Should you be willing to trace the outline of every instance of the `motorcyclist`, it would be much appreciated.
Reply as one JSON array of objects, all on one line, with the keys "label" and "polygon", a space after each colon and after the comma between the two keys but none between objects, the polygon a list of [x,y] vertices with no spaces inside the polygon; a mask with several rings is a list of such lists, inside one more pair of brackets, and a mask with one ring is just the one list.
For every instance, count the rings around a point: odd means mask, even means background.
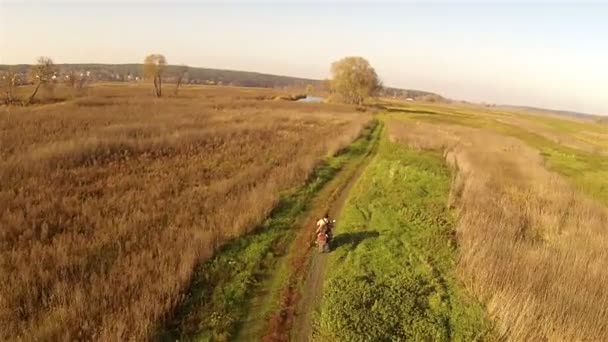
[{"label": "motorcyclist", "polygon": [[318,220],[316,224],[317,228],[316,230],[316,234],[324,233],[326,235],[328,243],[333,238],[333,234],[332,230],[333,226],[333,223],[329,216],[329,212],[324,213],[326,214],[322,218]]}]

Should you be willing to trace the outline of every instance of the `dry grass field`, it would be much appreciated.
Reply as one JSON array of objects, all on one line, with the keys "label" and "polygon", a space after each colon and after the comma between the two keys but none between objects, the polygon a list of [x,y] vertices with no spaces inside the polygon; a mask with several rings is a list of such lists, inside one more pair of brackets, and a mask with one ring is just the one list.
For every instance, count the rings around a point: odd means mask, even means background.
[{"label": "dry grass field", "polygon": [[[40,105],[0,107],[0,271],[4,276],[0,281],[0,339],[9,340],[137,340],[157,338],[193,294],[191,287],[197,268],[235,262],[227,249],[214,253],[227,242],[263,226],[283,195],[296,194],[318,165],[353,142],[373,118],[348,106],[272,100],[278,96],[290,96],[289,90],[218,87],[188,87],[157,100],[149,89],[138,85],[103,84],[75,93],[68,89],[55,89],[54,100],[42,91]],[[483,304],[495,324],[499,340],[608,341],[608,234],[608,125],[596,122],[548,117],[472,105],[383,102],[386,114],[380,116],[386,133],[374,163],[360,186],[361,203],[377,211],[373,219],[408,220],[403,215],[392,216],[369,203],[415,203],[417,187],[433,200],[446,202],[427,191],[444,189],[433,178],[436,172],[445,172],[445,197],[454,211],[455,237],[438,234],[438,241],[456,241],[454,289],[462,285]],[[198,283],[213,284],[218,293],[203,301],[191,316],[194,331],[214,320],[214,313],[235,295],[221,290],[235,285],[204,281],[212,275],[198,274]],[[405,178],[399,181],[412,189],[376,189],[376,178],[400,164]],[[389,246],[381,242],[374,250],[355,249],[353,253],[367,253],[363,268]],[[494,336],[478,311],[471,311],[467,322]],[[429,183],[416,183],[416,167],[426,172]],[[440,151],[453,172],[450,191],[449,172],[435,151]],[[433,244],[419,245],[418,256],[433,251]],[[446,209],[436,222],[452,222]],[[432,225],[419,227],[421,234],[432,234]],[[457,325],[464,337],[472,331]],[[367,308],[360,313],[364,321],[370,315]],[[408,231],[396,224],[394,234]],[[454,266],[445,267],[446,280]],[[394,257],[398,264],[409,257]],[[29,93],[23,86],[20,97]]]},{"label": "dry grass field", "polygon": [[[507,131],[488,125],[488,117],[481,114],[474,116],[441,113],[458,113],[458,109],[436,108],[421,110],[412,116],[395,115],[389,126],[390,138],[418,149],[444,151],[445,159],[455,172],[453,177],[450,204],[456,209],[459,219],[456,234],[459,250],[458,271],[467,287],[484,302],[491,316],[496,319],[500,335],[508,340],[519,341],[608,341],[608,293],[605,286],[608,281],[608,211],[606,207],[588,197],[576,185],[576,179],[565,177],[549,170],[542,154],[529,142],[496,131]],[[501,119],[524,130],[544,124],[538,119],[503,115]],[[563,121],[543,119],[546,130],[535,130],[548,138],[557,136],[556,127],[569,127]],[[558,136],[569,147],[576,140],[566,132]],[[489,113],[494,119],[501,113]],[[588,130],[597,129],[589,125],[585,125]],[[588,146],[575,144],[583,150]],[[426,117],[416,115],[426,112]],[[596,187],[604,186],[596,181]]]},{"label": "dry grass field", "polygon": [[0,227],[0,340],[141,340],[149,336],[183,299],[185,289],[197,264],[209,258],[216,249],[229,239],[251,231],[269,214],[281,195],[302,184],[320,161],[340,150],[356,138],[372,116],[354,112],[352,107],[262,100],[278,94],[272,90],[219,87],[195,87],[182,89],[179,96],[155,99],[147,87],[106,85],[89,88],[86,96],[58,103],[25,107],[1,108],[0,119]]}]

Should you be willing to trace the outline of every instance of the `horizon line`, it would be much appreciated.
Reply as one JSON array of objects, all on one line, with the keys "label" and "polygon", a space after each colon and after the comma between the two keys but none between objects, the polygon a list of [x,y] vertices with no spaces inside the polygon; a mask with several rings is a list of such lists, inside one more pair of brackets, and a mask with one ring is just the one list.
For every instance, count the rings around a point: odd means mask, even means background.
[{"label": "horizon line", "polygon": [[[590,117],[608,117],[608,113],[604,114],[586,112],[562,108],[548,107],[542,107],[524,104],[502,103],[491,103],[483,101],[474,101],[470,100],[453,98],[445,95],[441,92],[437,91],[411,88],[407,87],[391,86],[383,86],[383,87],[401,90],[419,91],[428,93],[438,95],[445,99],[456,102],[474,104],[484,106],[488,105],[496,107],[514,107],[523,109],[555,112],[562,112],[561,116],[570,114],[579,115]],[[232,72],[242,72],[263,75],[313,81],[320,81],[329,80],[329,78],[324,79],[320,78],[313,78],[302,76],[298,76],[283,74],[279,74],[240,69],[233,69],[217,67],[202,66],[198,66],[186,64],[169,64],[168,62],[167,66],[185,66],[194,68],[225,71]],[[68,63],[55,63],[55,65],[142,65],[145,63],[130,62],[114,63],[101,62],[75,63],[72,62]],[[30,66],[36,63],[19,63],[17,64],[0,64],[0,66]],[[560,113],[554,114],[560,115]]]}]

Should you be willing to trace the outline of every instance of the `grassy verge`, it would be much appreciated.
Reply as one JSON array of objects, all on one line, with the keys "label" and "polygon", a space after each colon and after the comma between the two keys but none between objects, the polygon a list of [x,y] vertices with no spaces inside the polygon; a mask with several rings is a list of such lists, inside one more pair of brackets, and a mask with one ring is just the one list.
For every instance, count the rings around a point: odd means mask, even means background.
[{"label": "grassy verge", "polygon": [[604,156],[564,146],[553,142],[541,136],[514,126],[506,125],[496,125],[493,130],[500,133],[518,138],[535,148],[538,149],[546,162],[549,169],[558,173],[570,179],[580,190],[607,205],[608,205],[608,158]]},{"label": "grassy verge", "polygon": [[325,283],[321,311],[316,320],[316,332],[318,340],[337,341],[440,340],[469,340],[490,339],[492,332],[491,324],[486,318],[483,308],[466,294],[455,279],[454,271],[456,248],[453,238],[454,218],[446,207],[451,177],[439,154],[412,151],[403,146],[382,139],[376,156],[350,193],[339,220],[335,240],[335,250],[331,255]]},{"label": "grassy verge", "polygon": [[[549,169],[566,177],[583,192],[607,205],[608,205],[608,157],[561,145],[542,136],[520,127],[497,121],[490,117],[472,113],[465,115],[458,112],[451,113],[449,109],[438,110],[431,115],[426,111],[418,111],[413,109],[401,114],[393,115],[393,117],[423,120],[432,123],[440,123],[455,124],[485,129],[520,139],[532,147],[537,148],[545,160]],[[553,126],[562,125],[558,127],[566,125],[558,120],[547,118],[536,118],[545,122],[556,122]],[[572,123],[574,127],[582,124]],[[584,127],[592,127],[590,124]]]},{"label": "grassy verge", "polygon": [[[189,295],[177,312],[176,317],[163,332],[159,333],[159,339],[166,340],[184,339],[189,340],[226,340],[234,337],[235,330],[247,313],[249,296],[254,288],[274,270],[281,255],[285,253],[293,236],[297,221],[302,218],[308,209],[309,204],[319,190],[342,168],[353,159],[365,153],[372,134],[376,126],[375,121],[355,142],[335,156],[329,158],[317,168],[304,186],[282,199],[266,221],[252,233],[234,240],[223,248],[209,261],[201,265],[195,274]],[[280,279],[282,275],[275,275]]]}]

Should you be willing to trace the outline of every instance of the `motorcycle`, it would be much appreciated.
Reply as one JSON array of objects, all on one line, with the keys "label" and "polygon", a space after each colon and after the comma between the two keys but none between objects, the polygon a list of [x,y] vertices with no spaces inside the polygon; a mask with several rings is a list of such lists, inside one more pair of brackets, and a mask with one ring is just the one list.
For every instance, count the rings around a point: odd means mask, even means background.
[{"label": "motorcycle", "polygon": [[[319,232],[317,235],[316,242],[319,253],[323,253],[330,252],[331,247],[330,246],[331,240],[332,242],[333,237],[332,235],[324,232]],[[332,230],[334,225],[336,221],[334,220],[333,220],[329,223],[331,224],[330,228],[330,232]]]}]

